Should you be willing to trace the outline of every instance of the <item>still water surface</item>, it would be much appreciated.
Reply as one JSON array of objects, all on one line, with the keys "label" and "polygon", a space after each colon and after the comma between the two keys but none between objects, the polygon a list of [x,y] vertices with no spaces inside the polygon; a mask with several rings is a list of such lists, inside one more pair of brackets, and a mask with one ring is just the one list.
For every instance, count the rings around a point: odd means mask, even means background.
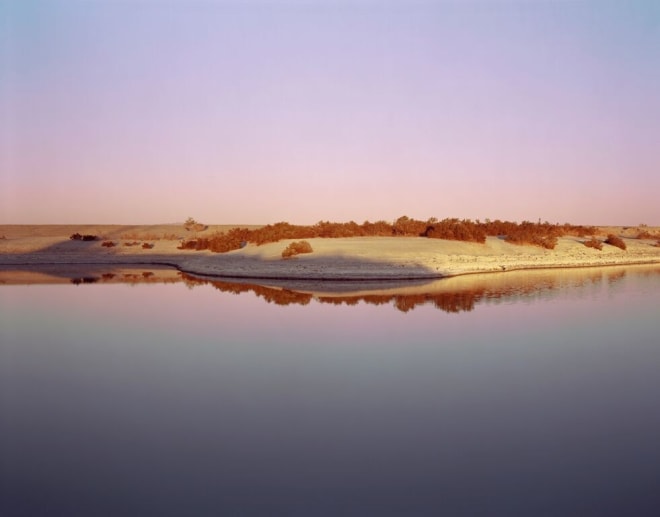
[{"label": "still water surface", "polygon": [[659,515],[660,503],[660,269],[656,266],[562,272],[513,273],[460,281],[453,290],[408,298],[391,294],[316,296],[288,289],[280,300],[266,289],[190,280],[168,284],[0,285],[0,512],[3,516],[274,515],[290,516],[469,515]]}]

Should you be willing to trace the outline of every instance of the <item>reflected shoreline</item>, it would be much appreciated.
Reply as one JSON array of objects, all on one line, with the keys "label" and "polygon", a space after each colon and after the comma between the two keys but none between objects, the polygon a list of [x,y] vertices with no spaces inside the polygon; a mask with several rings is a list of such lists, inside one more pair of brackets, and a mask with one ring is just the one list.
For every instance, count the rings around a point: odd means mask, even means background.
[{"label": "reflected shoreline", "polygon": [[363,281],[279,281],[249,282],[239,279],[221,279],[189,274],[168,266],[130,266],[114,267],[98,265],[88,266],[81,271],[80,265],[63,266],[37,267],[20,269],[0,268],[0,285],[93,284],[184,284],[190,288],[209,286],[222,292],[237,295],[251,293],[267,302],[282,306],[293,305],[307,305],[314,301],[325,304],[353,306],[362,303],[373,305],[390,305],[404,313],[420,306],[430,306],[447,313],[471,312],[481,303],[497,303],[515,299],[534,299],[563,288],[578,288],[590,285],[614,285],[629,274],[648,276],[660,274],[659,265],[644,265],[514,271],[499,275],[490,273],[465,275],[430,281],[419,280]]}]

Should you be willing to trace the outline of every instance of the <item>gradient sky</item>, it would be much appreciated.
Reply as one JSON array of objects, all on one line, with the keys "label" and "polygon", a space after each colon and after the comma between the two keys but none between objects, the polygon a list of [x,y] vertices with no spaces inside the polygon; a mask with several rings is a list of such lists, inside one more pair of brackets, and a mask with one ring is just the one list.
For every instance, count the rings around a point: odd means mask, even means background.
[{"label": "gradient sky", "polygon": [[344,0],[238,1],[0,0],[0,223],[105,223],[140,224],[178,222],[190,216],[207,223],[248,223],[391,220],[399,216],[481,218],[601,224],[660,224],[660,3],[656,1],[410,1]]}]

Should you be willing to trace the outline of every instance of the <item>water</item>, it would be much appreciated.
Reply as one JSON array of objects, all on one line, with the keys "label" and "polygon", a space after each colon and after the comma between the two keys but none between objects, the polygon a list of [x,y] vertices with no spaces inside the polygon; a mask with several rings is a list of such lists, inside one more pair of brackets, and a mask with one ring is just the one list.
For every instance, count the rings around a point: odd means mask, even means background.
[{"label": "water", "polygon": [[326,294],[311,296],[301,285],[287,290],[192,280],[159,284],[159,274],[95,275],[51,285],[0,285],[0,512],[3,516],[262,515],[310,516],[429,515],[657,515],[660,511],[660,338],[660,270],[658,266],[508,274],[456,279],[423,287],[345,293],[346,286],[326,287]]}]

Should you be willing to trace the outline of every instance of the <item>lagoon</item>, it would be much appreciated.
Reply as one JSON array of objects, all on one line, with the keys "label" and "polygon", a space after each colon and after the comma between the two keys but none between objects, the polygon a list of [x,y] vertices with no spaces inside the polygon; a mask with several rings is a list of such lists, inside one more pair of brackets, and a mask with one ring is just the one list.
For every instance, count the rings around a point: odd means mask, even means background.
[{"label": "lagoon", "polygon": [[660,267],[653,266],[503,273],[441,280],[430,286],[273,285],[258,286],[181,276],[177,281],[157,282],[158,272],[140,270],[121,282],[123,274],[95,272],[60,283],[0,284],[0,514],[5,515],[474,515],[655,515],[659,512],[660,437]]}]

